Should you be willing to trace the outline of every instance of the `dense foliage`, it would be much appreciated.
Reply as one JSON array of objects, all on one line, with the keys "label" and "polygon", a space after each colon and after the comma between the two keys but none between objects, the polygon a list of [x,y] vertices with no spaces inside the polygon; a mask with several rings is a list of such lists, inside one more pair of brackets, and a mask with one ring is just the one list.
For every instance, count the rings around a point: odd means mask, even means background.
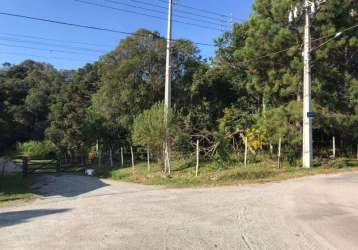
[{"label": "dense foliage", "polygon": [[[228,159],[229,153],[242,150],[243,138],[247,136],[250,152],[271,151],[276,148],[280,137],[287,157],[299,159],[301,150],[302,104],[302,64],[301,48],[303,33],[302,26],[290,27],[287,18],[287,13],[294,0],[256,0],[253,14],[247,22],[235,25],[232,32],[228,32],[218,39],[216,55],[210,63],[201,59],[198,48],[189,40],[176,40],[173,45],[172,79],[173,105],[181,114],[180,127],[185,139],[174,148],[182,152],[193,151],[192,146],[198,138],[203,148],[202,153],[209,158]],[[99,141],[104,149],[116,149],[124,145],[135,144],[154,149],[159,156],[163,138],[163,122],[158,104],[164,96],[165,56],[166,40],[157,33],[142,29],[121,41],[116,49],[105,55],[97,62],[75,71],[58,71],[50,65],[29,60],[17,65],[4,64],[0,72],[0,153],[8,150],[20,142],[49,139],[55,144],[58,152],[69,155],[84,153]],[[357,15],[349,15],[356,6],[354,0],[331,0],[326,3],[318,13],[312,30],[313,36],[313,88],[314,108],[317,113],[314,132],[315,148],[322,148],[334,135],[339,145],[347,151],[355,150],[358,139],[358,29],[346,30],[357,23]],[[345,31],[340,36],[331,39],[338,31]]]}]

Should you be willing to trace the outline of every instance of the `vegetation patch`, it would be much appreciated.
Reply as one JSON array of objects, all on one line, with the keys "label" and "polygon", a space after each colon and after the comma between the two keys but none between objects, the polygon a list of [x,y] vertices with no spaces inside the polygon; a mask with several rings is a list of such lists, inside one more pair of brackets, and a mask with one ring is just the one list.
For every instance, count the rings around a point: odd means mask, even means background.
[{"label": "vegetation patch", "polygon": [[0,207],[11,204],[16,202],[25,201],[31,200],[33,198],[33,194],[31,193],[30,186],[30,182],[31,180],[27,178],[25,180],[20,173],[16,175],[4,176],[0,176]]},{"label": "vegetation patch", "polygon": [[309,169],[305,169],[298,167],[291,167],[287,164],[283,164],[283,168],[277,168],[274,161],[269,161],[249,164],[247,168],[240,164],[233,164],[223,167],[219,167],[211,162],[203,163],[200,167],[200,173],[198,177],[195,177],[195,170],[191,163],[183,160],[172,162],[173,170],[171,176],[165,175],[162,171],[162,166],[157,164],[152,165],[151,171],[149,173],[146,163],[137,164],[133,171],[132,167],[116,169],[103,168],[96,171],[98,177],[109,178],[115,180],[138,183],[149,185],[161,185],[169,187],[185,187],[208,186],[235,185],[254,183],[263,183],[275,181],[280,181],[295,178],[320,174],[326,174],[355,171],[358,171],[358,160],[347,159],[343,159],[331,160],[329,163]]}]

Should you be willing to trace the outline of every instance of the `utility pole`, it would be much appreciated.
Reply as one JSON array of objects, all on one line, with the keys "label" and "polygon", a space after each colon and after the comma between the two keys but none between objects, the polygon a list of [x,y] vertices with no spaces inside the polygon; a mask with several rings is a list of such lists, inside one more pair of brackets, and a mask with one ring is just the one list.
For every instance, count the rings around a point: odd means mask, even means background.
[{"label": "utility pole", "polygon": [[312,111],[311,88],[311,36],[310,32],[311,24],[309,9],[309,1],[307,0],[305,2],[305,23],[304,46],[304,64],[303,101],[303,162],[303,168],[311,168],[313,165],[313,153],[312,130],[312,117],[309,117],[309,115]]},{"label": "utility pole", "polygon": [[166,60],[165,84],[165,90],[164,113],[164,120],[166,128],[164,156],[165,171],[170,175],[171,171],[170,162],[170,145],[169,122],[169,115],[171,107],[171,58],[172,36],[172,20],[173,12],[172,14],[173,6],[173,0],[168,0],[169,3],[168,8],[168,18],[167,37]]},{"label": "utility pole", "polygon": [[312,124],[312,120],[314,117],[312,110],[311,85],[311,18],[313,18],[320,6],[320,4],[326,2],[326,0],[304,0],[303,6],[297,6],[294,8],[292,8],[289,14],[289,21],[291,25],[297,18],[298,20],[303,8],[305,22],[304,35],[304,49],[303,54],[304,66],[303,89],[303,149],[302,160],[304,168],[309,168],[313,167],[313,147]]}]

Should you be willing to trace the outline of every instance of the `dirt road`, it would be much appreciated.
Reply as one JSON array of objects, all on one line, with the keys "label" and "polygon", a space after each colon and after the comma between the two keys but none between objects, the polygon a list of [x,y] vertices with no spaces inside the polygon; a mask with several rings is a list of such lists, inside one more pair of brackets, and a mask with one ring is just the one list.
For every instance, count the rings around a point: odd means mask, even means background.
[{"label": "dirt road", "polygon": [[0,209],[0,250],[13,249],[149,249],[358,249],[358,174],[348,173],[336,175],[310,177],[278,183],[232,187],[190,189],[166,189],[158,187],[131,184],[78,176],[64,176],[60,177],[44,176],[40,178],[39,183],[35,188],[43,197],[30,204],[13,208]]}]

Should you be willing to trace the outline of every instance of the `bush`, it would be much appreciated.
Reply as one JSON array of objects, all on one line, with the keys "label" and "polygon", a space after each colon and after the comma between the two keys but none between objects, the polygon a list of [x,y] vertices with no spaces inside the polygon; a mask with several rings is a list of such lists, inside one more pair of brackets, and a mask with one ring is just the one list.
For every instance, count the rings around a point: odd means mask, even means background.
[{"label": "bush", "polygon": [[44,140],[46,141],[31,141],[23,143],[19,143],[17,147],[19,153],[25,156],[33,158],[37,157],[39,158],[43,158],[52,156],[56,154],[56,148],[54,144],[50,141],[48,140]]}]

